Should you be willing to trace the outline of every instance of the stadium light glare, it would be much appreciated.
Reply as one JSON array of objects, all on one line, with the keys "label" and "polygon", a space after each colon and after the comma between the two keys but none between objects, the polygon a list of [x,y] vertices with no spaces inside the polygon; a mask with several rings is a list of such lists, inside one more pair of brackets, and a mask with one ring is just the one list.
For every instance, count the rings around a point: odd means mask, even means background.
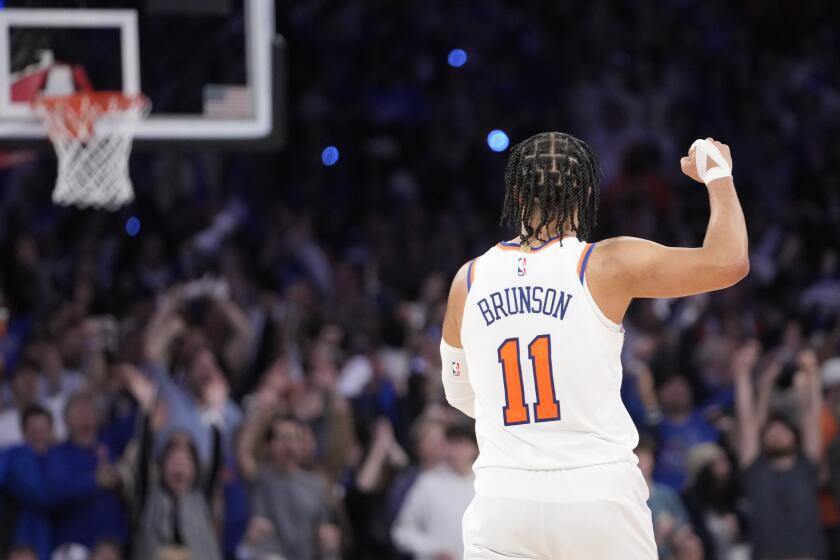
[{"label": "stadium light glare", "polygon": [[465,65],[468,59],[467,53],[463,49],[457,48],[450,51],[447,58],[448,64],[453,67],[459,68]]},{"label": "stadium light glare", "polygon": [[131,216],[126,222],[125,226],[125,230],[127,234],[131,237],[137,236],[140,231],[141,227],[141,221],[135,216]]},{"label": "stadium light glare", "polygon": [[490,131],[487,137],[487,142],[490,149],[495,152],[501,152],[507,149],[509,145],[509,137],[504,131],[497,129]]},{"label": "stadium light glare", "polygon": [[330,145],[323,149],[321,156],[321,160],[324,166],[330,167],[334,165],[338,162],[339,158],[339,151],[337,147]]}]

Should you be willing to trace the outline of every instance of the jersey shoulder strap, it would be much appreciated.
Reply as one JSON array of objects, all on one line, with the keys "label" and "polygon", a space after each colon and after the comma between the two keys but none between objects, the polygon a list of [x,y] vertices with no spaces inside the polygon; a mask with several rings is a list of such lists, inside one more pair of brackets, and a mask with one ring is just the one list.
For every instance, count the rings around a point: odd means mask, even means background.
[{"label": "jersey shoulder strap", "polygon": [[597,245],[597,243],[586,243],[581,251],[577,267],[577,274],[581,284],[584,285],[585,274],[586,268],[591,254]]},{"label": "jersey shoulder strap", "polygon": [[469,293],[470,290],[474,281],[476,268],[476,261],[478,260],[478,256],[469,262],[466,281],[467,285],[467,292]]}]

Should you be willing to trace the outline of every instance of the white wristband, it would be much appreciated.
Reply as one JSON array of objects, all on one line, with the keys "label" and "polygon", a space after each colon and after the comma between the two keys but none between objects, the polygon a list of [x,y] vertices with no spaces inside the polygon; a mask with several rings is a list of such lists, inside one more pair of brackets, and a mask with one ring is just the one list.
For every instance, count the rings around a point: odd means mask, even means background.
[{"label": "white wristband", "polygon": [[[697,139],[691,146],[695,151],[694,155],[698,176],[707,186],[714,180],[724,177],[730,177],[732,173],[729,165],[717,147],[710,141],[703,139]],[[709,158],[718,166],[707,170],[708,162]]]}]

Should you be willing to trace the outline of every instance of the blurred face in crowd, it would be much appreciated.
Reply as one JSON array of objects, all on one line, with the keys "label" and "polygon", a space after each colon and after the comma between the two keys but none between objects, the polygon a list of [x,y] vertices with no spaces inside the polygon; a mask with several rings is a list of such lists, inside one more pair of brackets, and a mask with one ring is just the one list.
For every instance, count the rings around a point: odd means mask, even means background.
[{"label": "blurred face in crowd", "polygon": [[335,386],[337,374],[337,367],[334,359],[329,354],[328,350],[320,347],[313,350],[310,354],[310,373],[314,386],[321,390],[328,391],[332,390]]},{"label": "blurred face in crowd", "polygon": [[171,545],[157,548],[156,555],[150,560],[193,560],[189,549],[178,545]]},{"label": "blurred face in crowd", "polygon": [[34,403],[37,397],[38,379],[38,374],[33,368],[26,366],[22,366],[15,374],[12,380],[11,385],[12,392],[17,406],[23,406]]},{"label": "blurred face in crowd", "polygon": [[19,549],[11,551],[9,556],[9,560],[38,560],[37,556],[32,550],[28,549]]},{"label": "blurred face in crowd", "polygon": [[690,413],[692,406],[692,393],[690,385],[687,379],[683,376],[677,375],[666,380],[659,389],[660,406],[666,415],[684,415]]},{"label": "blurred face in crowd", "polygon": [[197,395],[202,395],[205,389],[213,380],[224,376],[215,356],[209,348],[201,348],[196,353],[190,363],[188,374],[188,381],[191,391]]},{"label": "blurred face in crowd", "polygon": [[301,435],[299,448],[298,459],[299,463],[305,466],[315,464],[317,459],[317,442],[312,428],[307,423],[299,425]]},{"label": "blurred face in crowd", "polygon": [[784,422],[777,420],[770,420],[765,427],[762,436],[762,444],[764,453],[771,458],[782,458],[794,455],[797,451],[797,443],[795,434],[791,428]]},{"label": "blurred face in crowd", "polygon": [[85,396],[69,401],[66,410],[66,421],[69,438],[72,442],[81,447],[91,447],[96,444],[98,427],[95,409],[92,400]]},{"label": "blurred face in crowd", "polygon": [[197,476],[197,467],[194,453],[188,434],[174,434],[166,450],[162,465],[162,474],[165,487],[176,496],[183,496],[189,493],[193,486]]},{"label": "blurred face in crowd", "polygon": [[783,345],[786,347],[796,349],[802,345],[803,334],[802,336],[802,326],[796,321],[791,321],[786,324],[783,334]]},{"label": "blurred face in crowd", "polygon": [[53,429],[52,420],[49,416],[42,414],[36,414],[28,417],[22,428],[24,440],[38,455],[44,454],[53,443]]},{"label": "blurred face in crowd", "polygon": [[454,470],[460,474],[467,474],[470,470],[478,455],[478,448],[474,441],[468,438],[462,437],[456,437],[448,439],[448,458],[450,463]]},{"label": "blurred face in crowd", "polygon": [[83,361],[85,349],[85,333],[84,324],[81,321],[69,327],[62,333],[59,344],[59,351],[64,365],[70,369],[77,369],[81,368]]},{"label": "blurred face in crowd", "polygon": [[720,454],[713,459],[709,466],[710,471],[715,480],[722,482],[728,481],[732,474],[732,465],[728,457],[724,454]]},{"label": "blurred face in crowd", "polygon": [[654,454],[651,449],[643,447],[637,447],[635,453],[638,459],[638,466],[647,481],[652,479],[655,463]]},{"label": "blurred face in crowd", "polygon": [[98,543],[91,554],[90,560],[121,560],[122,556],[118,547],[115,543],[107,542]]},{"label": "blurred face in crowd", "polygon": [[417,448],[418,458],[421,465],[426,468],[437,464],[446,458],[446,440],[445,427],[441,422],[431,421],[425,423],[420,427],[418,437]]},{"label": "blurred face in crowd", "polygon": [[210,341],[214,343],[223,343],[230,334],[230,325],[224,313],[217,303],[213,302],[208,307],[206,315],[202,323],[203,330]]},{"label": "blurred face in crowd", "polygon": [[282,470],[286,470],[296,468],[299,464],[301,456],[303,452],[303,432],[301,426],[293,420],[281,419],[275,421],[271,427],[270,438],[268,444],[268,451],[270,460],[275,467]]},{"label": "blurred face in crowd", "polygon": [[[721,511],[730,510],[734,505],[734,499],[737,492],[737,481],[733,475],[733,465],[724,450],[713,444],[702,444],[698,447],[710,450],[711,454],[705,453],[695,465],[696,469],[690,469],[697,472],[691,478],[691,490],[706,506]],[[689,458],[691,462],[691,452]]]}]

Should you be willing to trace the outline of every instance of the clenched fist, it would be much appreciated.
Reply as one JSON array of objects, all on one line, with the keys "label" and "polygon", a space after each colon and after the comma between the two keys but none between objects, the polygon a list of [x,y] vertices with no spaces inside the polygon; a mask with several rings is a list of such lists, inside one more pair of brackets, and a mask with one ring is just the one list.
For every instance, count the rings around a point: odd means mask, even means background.
[{"label": "clenched fist", "polygon": [[[681,159],[681,168],[683,173],[697,182],[704,182],[698,174],[696,162],[696,150],[693,144],[687,155]],[[705,139],[712,143],[719,151],[731,170],[733,167],[732,159],[728,145],[710,138]],[[707,173],[719,165],[710,157],[707,160]]]}]

